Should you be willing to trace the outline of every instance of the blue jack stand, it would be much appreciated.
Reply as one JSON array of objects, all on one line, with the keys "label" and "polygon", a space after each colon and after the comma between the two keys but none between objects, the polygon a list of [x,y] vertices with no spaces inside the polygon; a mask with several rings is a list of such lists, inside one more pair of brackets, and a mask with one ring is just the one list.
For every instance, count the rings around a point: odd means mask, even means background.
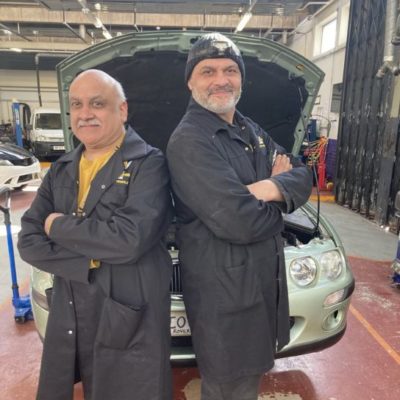
[{"label": "blue jack stand", "polygon": [[0,196],[5,194],[5,206],[0,205],[0,209],[4,214],[4,222],[6,227],[6,231],[8,248],[12,283],[12,290],[13,294],[12,301],[15,311],[14,318],[17,323],[22,323],[33,319],[31,304],[29,295],[23,296],[19,296],[19,287],[17,282],[17,278],[14,252],[11,228],[10,207],[11,199],[10,190],[7,186],[0,188]]}]

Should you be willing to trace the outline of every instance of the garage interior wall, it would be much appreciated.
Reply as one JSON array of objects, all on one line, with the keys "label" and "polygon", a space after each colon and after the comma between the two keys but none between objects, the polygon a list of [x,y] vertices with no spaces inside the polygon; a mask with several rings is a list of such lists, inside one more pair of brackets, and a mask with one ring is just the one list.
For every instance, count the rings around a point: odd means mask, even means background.
[{"label": "garage interior wall", "polygon": [[[386,9],[391,0],[366,0],[362,2],[352,0],[350,11],[350,26],[347,44],[342,100],[341,117],[338,138],[335,189],[336,202],[375,220],[379,225],[391,224],[394,228],[394,199],[399,186],[399,124],[400,78],[395,76],[389,71],[380,78],[376,75],[383,64],[385,40]],[[395,49],[393,64],[397,66],[399,62],[398,49]],[[396,0],[393,18],[396,19],[398,5]]]},{"label": "garage interior wall", "polygon": [[[12,123],[13,119],[11,106],[14,101],[28,104],[31,109],[39,107],[39,101],[37,83],[36,72],[27,70],[0,70],[0,123]],[[59,101],[56,75],[56,71],[40,71],[40,81],[42,104],[43,107],[59,107]]]},{"label": "garage interior wall", "polygon": [[[295,30],[288,42],[289,47],[312,61],[325,72],[325,79],[321,86],[312,115],[319,123],[319,133],[323,136],[328,136],[332,139],[336,139],[338,135],[339,119],[339,112],[335,112],[331,110],[333,88],[335,84],[341,84],[343,81],[343,70],[345,62],[346,41],[348,26],[350,4],[350,0],[337,0],[329,3],[312,16],[309,16],[302,21]],[[333,20],[336,24],[336,34],[332,44],[332,48],[325,50],[322,45],[323,41],[323,28]]]}]

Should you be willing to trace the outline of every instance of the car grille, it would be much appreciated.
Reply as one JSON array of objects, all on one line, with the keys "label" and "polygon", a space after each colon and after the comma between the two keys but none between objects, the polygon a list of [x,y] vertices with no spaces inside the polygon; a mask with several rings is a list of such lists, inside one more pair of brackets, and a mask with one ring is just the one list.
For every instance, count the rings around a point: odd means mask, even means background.
[{"label": "car grille", "polygon": [[28,174],[26,175],[20,176],[18,180],[18,182],[24,182],[32,180],[33,178],[32,174]]},{"label": "car grille", "polygon": [[181,274],[180,265],[178,259],[173,259],[173,272],[170,285],[170,290],[171,294],[182,294],[182,287]]}]

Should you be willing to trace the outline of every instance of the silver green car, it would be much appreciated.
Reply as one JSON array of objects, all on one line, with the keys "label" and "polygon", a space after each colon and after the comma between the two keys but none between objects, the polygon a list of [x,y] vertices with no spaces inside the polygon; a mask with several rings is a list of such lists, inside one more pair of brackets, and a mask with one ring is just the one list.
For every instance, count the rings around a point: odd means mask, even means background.
[{"label": "silver green car", "polygon": [[[189,92],[184,83],[184,72],[187,54],[191,45],[202,32],[176,31],[133,33],[108,40],[67,58],[57,66],[57,72],[62,119],[67,152],[77,145],[70,129],[68,113],[68,91],[70,83],[79,72],[91,68],[102,69],[121,82],[125,90],[129,106],[129,121],[147,142],[164,151],[170,135],[184,114],[189,98]],[[285,229],[283,233],[288,281],[291,326],[290,343],[279,352],[278,357],[296,355],[320,350],[336,343],[344,335],[351,294],[354,289],[354,280],[340,239],[329,222],[309,204],[285,217]],[[246,66],[246,77],[238,109],[261,125],[273,138],[276,142],[295,154],[299,153],[307,127],[307,122],[324,75],[322,71],[312,63],[283,45],[265,39],[226,34],[240,47]],[[182,295],[178,254],[173,224],[165,240],[173,260],[174,269],[171,281],[171,310],[172,362],[186,362],[195,361]],[[52,276],[33,268],[31,296],[36,326],[40,336],[44,337],[49,308],[47,296],[52,286]]]}]

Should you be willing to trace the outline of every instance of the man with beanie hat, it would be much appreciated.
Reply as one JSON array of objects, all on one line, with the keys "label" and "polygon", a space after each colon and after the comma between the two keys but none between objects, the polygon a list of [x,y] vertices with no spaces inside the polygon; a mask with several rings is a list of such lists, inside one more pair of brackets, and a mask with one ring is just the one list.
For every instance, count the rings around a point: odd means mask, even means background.
[{"label": "man with beanie hat", "polygon": [[275,353],[289,342],[289,314],[285,268],[282,239],[283,221],[281,212],[291,212],[305,203],[311,193],[312,179],[310,171],[273,141],[262,128],[235,109],[240,96],[245,75],[245,67],[240,51],[230,39],[218,33],[211,33],[200,37],[189,52],[185,74],[185,79],[192,96],[186,113],[170,139],[167,150],[167,154],[175,200],[178,227],[177,236],[182,273],[184,299],[192,334],[193,343],[202,379],[202,400],[256,400],[261,376],[273,366]]}]

